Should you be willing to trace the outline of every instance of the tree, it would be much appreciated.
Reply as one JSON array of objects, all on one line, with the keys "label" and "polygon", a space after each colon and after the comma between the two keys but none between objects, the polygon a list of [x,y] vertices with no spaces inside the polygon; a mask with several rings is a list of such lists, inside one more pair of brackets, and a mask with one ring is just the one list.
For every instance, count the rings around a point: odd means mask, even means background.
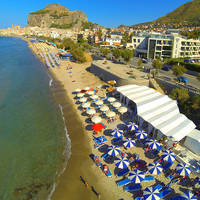
[{"label": "tree", "polygon": [[74,49],[73,49],[70,51],[72,55],[77,61],[81,63],[86,62],[86,57],[85,59],[84,51],[79,47]]},{"label": "tree", "polygon": [[115,48],[112,50],[113,56],[117,59],[119,59],[121,55],[121,50],[117,48]]},{"label": "tree", "polygon": [[122,56],[124,59],[127,64],[133,56],[133,51],[126,49],[122,51]]},{"label": "tree", "polygon": [[179,104],[180,102],[181,106],[185,101],[189,99],[189,95],[187,90],[183,89],[175,88],[177,89],[173,89],[170,95],[171,98],[178,101]]},{"label": "tree", "polygon": [[77,41],[79,43],[84,43],[86,41],[82,38],[78,38]]},{"label": "tree", "polygon": [[184,66],[178,65],[180,66],[176,65],[178,66],[174,66],[172,69],[174,75],[178,77],[183,75],[187,70]]},{"label": "tree", "polygon": [[137,63],[138,64],[138,68],[142,68],[142,59],[139,59]]},{"label": "tree", "polygon": [[121,43],[124,44],[129,42],[129,36],[126,32],[122,37]]},{"label": "tree", "polygon": [[158,73],[161,68],[162,68],[163,64],[159,59],[155,59],[155,61],[154,59],[152,64],[155,69],[156,69],[157,73]]},{"label": "tree", "polygon": [[97,35],[100,41],[102,38],[102,36],[103,34],[101,29],[100,28],[97,32]]},{"label": "tree", "polygon": [[62,43],[65,49],[68,50],[74,49],[78,47],[78,46],[74,41],[69,38],[65,38]]},{"label": "tree", "polygon": [[81,45],[84,49],[91,50],[92,48],[92,46],[87,43],[82,43]]},{"label": "tree", "polygon": [[100,48],[100,52],[104,54],[106,56],[111,52],[110,49],[104,48]]},{"label": "tree", "polygon": [[193,104],[191,105],[194,110],[195,108],[195,110],[200,108],[200,95],[197,95],[193,96],[191,103]]}]

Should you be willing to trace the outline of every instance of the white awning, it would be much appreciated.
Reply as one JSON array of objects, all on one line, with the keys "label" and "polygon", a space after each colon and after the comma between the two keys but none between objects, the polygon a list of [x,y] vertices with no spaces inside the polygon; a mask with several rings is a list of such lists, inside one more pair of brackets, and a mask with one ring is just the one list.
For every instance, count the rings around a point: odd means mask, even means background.
[{"label": "white awning", "polygon": [[169,137],[172,136],[175,140],[179,141],[187,135],[196,128],[195,124],[184,115],[180,113],[177,104],[177,102],[173,100],[166,95],[163,95],[151,88],[145,86],[131,85],[127,85],[125,86],[121,86],[116,89],[119,93],[126,97],[135,103],[137,107],[137,115],[144,119],[146,121],[161,132],[163,134]]}]

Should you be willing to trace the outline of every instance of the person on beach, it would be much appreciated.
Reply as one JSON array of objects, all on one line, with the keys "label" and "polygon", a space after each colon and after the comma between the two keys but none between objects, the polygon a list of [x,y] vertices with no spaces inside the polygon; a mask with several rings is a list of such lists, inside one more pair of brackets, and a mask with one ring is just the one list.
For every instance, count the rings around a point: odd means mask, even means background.
[{"label": "person on beach", "polygon": [[89,183],[88,185],[87,181],[85,181],[85,185],[88,190],[89,187]]}]

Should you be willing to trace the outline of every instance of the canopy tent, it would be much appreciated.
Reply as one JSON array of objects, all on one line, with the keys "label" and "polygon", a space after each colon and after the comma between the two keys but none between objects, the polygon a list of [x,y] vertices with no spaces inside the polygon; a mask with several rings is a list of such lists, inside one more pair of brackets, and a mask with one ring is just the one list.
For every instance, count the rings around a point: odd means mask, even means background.
[{"label": "canopy tent", "polygon": [[184,115],[180,113],[177,104],[177,102],[171,99],[167,95],[163,95],[151,88],[145,86],[133,85],[127,85],[116,88],[116,92],[120,93],[120,100],[123,96],[128,99],[127,106],[130,100],[136,104],[136,112],[139,117],[147,122],[148,122],[149,133],[153,127],[158,130],[158,135],[164,135],[169,137],[173,137],[176,141],[180,141],[182,139],[195,129],[195,124]]}]

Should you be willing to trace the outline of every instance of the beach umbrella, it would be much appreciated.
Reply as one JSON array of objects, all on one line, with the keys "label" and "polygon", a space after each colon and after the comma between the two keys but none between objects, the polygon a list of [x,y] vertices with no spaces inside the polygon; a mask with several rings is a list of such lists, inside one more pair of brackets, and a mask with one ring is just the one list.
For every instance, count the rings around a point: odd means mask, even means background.
[{"label": "beach umbrella", "polygon": [[79,93],[78,92],[77,97],[83,97],[84,95],[84,93]]},{"label": "beach umbrella", "polygon": [[148,169],[150,173],[156,175],[160,174],[163,170],[163,168],[161,164],[157,162],[152,162],[154,163],[150,163],[148,166]]},{"label": "beach umbrella", "polygon": [[152,149],[159,149],[160,147],[161,146],[157,140],[151,140],[153,139],[149,140],[145,143]]},{"label": "beach umbrella", "polygon": [[121,107],[117,110],[120,111],[118,112],[122,114],[127,112],[128,109],[125,107]]},{"label": "beach umbrella", "polygon": [[92,115],[96,113],[97,112],[93,109],[90,109],[86,111],[87,114]]},{"label": "beach umbrella", "polygon": [[118,108],[121,106],[121,103],[117,102],[114,102],[112,105],[113,107]]},{"label": "beach umbrella", "polygon": [[84,87],[86,88],[82,89],[87,91],[91,88],[87,87]]},{"label": "beach umbrella", "polygon": [[92,130],[97,131],[101,131],[104,127],[105,126],[100,123],[96,123],[98,124],[94,124],[92,127]]},{"label": "beach umbrella", "polygon": [[136,133],[137,138],[141,140],[147,138],[147,133],[146,132],[142,130],[138,130]]},{"label": "beach umbrella", "polygon": [[104,112],[109,110],[109,107],[105,105],[103,107],[102,105],[100,109],[103,113]]},{"label": "beach umbrella", "polygon": [[111,111],[107,111],[106,114],[106,116],[110,118],[115,116],[116,115],[115,112]]},{"label": "beach umbrella", "polygon": [[94,103],[99,106],[99,105],[103,105],[104,102],[101,100],[99,100]]},{"label": "beach umbrella", "polygon": [[187,165],[183,163],[179,163],[178,165],[177,163],[176,169],[177,173],[178,173],[182,176],[188,176],[191,172],[190,167]]},{"label": "beach umbrella", "polygon": [[108,154],[112,156],[115,156],[119,154],[120,152],[121,154],[121,151],[119,147],[115,146],[111,146],[109,147],[108,148]]},{"label": "beach umbrella", "polygon": [[113,97],[109,97],[107,101],[110,102],[115,102],[117,100]]},{"label": "beach umbrella", "polygon": [[145,189],[143,193],[144,200],[160,200],[160,194],[159,190],[154,187],[149,187]]},{"label": "beach umbrella", "polygon": [[145,176],[145,173],[139,170],[134,170],[130,172],[128,178],[134,183],[140,183],[144,180]]},{"label": "beach umbrella", "polygon": [[76,91],[74,92],[80,92],[82,90],[78,88],[74,90]]},{"label": "beach umbrella", "polygon": [[121,169],[127,168],[129,164],[129,160],[126,158],[122,156],[121,157],[117,158],[119,157],[116,158],[115,163],[116,167],[120,168]]},{"label": "beach umbrella", "polygon": [[92,96],[89,97],[94,100],[100,98],[96,95],[92,95]]},{"label": "beach umbrella", "polygon": [[116,128],[113,130],[112,129],[112,133],[111,133],[113,137],[121,137],[123,133],[123,130]]},{"label": "beach umbrella", "polygon": [[87,94],[90,95],[94,95],[94,91],[88,91]]},{"label": "beach umbrella", "polygon": [[134,122],[129,122],[127,125],[129,130],[131,131],[135,131],[138,130],[138,125]]},{"label": "beach umbrella", "polygon": [[98,116],[93,116],[95,117],[92,117],[91,121],[96,124],[96,123],[100,123],[102,120],[102,118]]},{"label": "beach umbrella", "polygon": [[82,106],[83,108],[87,108],[90,107],[90,102],[85,102],[87,103],[83,103]]},{"label": "beach umbrella", "polygon": [[83,103],[87,101],[87,98],[85,97],[83,97],[78,100],[82,103]]},{"label": "beach umbrella", "polygon": [[172,151],[165,150],[161,156],[163,159],[164,160],[168,162],[172,162],[173,164],[173,160],[174,161],[176,156],[175,155]]},{"label": "beach umbrella", "polygon": [[130,148],[135,146],[136,144],[135,140],[132,139],[132,138],[128,138],[124,140],[123,143],[123,144],[126,148]]},{"label": "beach umbrella", "polygon": [[188,191],[181,195],[182,199],[185,200],[197,200],[197,199],[194,195],[189,189]]}]

